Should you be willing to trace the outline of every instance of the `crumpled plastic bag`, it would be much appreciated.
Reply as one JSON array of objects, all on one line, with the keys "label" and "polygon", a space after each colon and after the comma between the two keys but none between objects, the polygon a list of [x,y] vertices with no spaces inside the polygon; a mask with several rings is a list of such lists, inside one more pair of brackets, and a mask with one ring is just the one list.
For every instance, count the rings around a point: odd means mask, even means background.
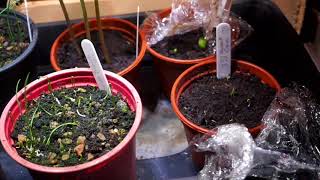
[{"label": "crumpled plastic bag", "polygon": [[[153,45],[162,40],[166,37],[184,33],[201,28],[204,32],[205,36],[207,40],[215,39],[215,35],[214,28],[218,24],[222,22],[226,22],[230,24],[232,29],[232,37],[233,47],[239,43],[249,35],[253,30],[250,25],[240,18],[233,14],[229,16],[230,13],[228,5],[226,5],[226,0],[173,0],[170,15],[166,17],[161,17],[156,13],[151,15],[144,20],[142,27],[145,32],[145,38],[149,45]],[[214,43],[216,41],[211,41]]]},{"label": "crumpled plastic bag", "polygon": [[261,177],[271,179],[279,179],[283,178],[292,179],[299,179],[302,177],[309,179],[320,179],[320,137],[320,107],[313,98],[309,90],[302,86],[295,86],[292,89],[288,88],[283,89],[276,97],[265,114],[262,120],[265,127],[254,141],[247,128],[242,125],[236,124],[231,124],[218,127],[212,130],[209,134],[195,138],[193,144],[197,151],[202,152],[206,152],[206,159],[205,166],[199,174],[199,179],[207,180],[212,179],[243,179],[247,176]]}]

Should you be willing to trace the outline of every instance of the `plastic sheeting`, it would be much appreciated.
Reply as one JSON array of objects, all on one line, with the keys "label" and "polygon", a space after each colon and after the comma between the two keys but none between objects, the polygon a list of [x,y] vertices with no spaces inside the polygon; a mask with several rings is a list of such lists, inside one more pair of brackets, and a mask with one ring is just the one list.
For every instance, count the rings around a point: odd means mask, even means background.
[{"label": "plastic sheeting", "polygon": [[199,179],[207,180],[210,179],[244,179],[247,175],[258,177],[277,179],[285,178],[290,179],[300,179],[300,176],[309,179],[319,179],[320,171],[320,142],[319,138],[320,132],[320,106],[316,103],[308,89],[302,86],[294,86],[294,88],[285,88],[278,94],[263,117],[262,121],[265,127],[254,141],[246,127],[238,124],[233,124],[221,126],[214,129],[208,134],[200,138],[196,138],[193,143],[197,151],[206,152],[206,162],[204,167],[199,174]]},{"label": "plastic sheeting", "polygon": [[240,18],[233,14],[229,16],[230,12],[226,4],[226,0],[173,0],[172,2],[171,13],[166,17],[161,17],[156,13],[151,15],[145,20],[143,24],[144,30],[146,30],[145,34],[148,45],[153,45],[160,41],[166,37],[184,33],[201,28],[202,29],[206,39],[214,45],[215,43],[215,33],[214,28],[218,24],[222,22],[226,22],[230,24],[232,28],[232,34],[233,46],[239,43],[249,35],[253,29],[252,29],[250,25]]}]

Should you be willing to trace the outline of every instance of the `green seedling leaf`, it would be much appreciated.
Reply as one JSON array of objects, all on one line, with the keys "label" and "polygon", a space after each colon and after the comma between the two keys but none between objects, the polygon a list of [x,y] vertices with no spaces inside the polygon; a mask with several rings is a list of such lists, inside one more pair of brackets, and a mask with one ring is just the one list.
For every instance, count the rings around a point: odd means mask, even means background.
[{"label": "green seedling leaf", "polygon": [[200,37],[202,38],[199,38],[198,43],[199,48],[202,49],[206,49],[207,45],[207,41],[204,37]]}]

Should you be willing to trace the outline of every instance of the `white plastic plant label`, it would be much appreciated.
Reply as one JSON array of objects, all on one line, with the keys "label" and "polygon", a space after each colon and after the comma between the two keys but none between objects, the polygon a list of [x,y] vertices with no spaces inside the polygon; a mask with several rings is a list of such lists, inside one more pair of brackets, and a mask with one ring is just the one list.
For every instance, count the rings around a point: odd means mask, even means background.
[{"label": "white plastic plant label", "polygon": [[217,41],[216,48],[216,52],[217,64],[216,66],[217,70],[217,74],[216,74],[218,79],[221,79],[229,77],[231,72],[231,28],[229,24],[227,23],[221,23],[217,26],[216,31],[216,43]]},{"label": "white plastic plant label", "polygon": [[83,41],[82,39],[81,45],[87,60],[90,67],[93,73],[95,79],[97,83],[100,90],[104,90],[107,91],[108,94],[111,95],[111,90],[109,84],[105,75],[99,59],[95,49],[94,46],[90,40],[86,39],[84,39]]}]

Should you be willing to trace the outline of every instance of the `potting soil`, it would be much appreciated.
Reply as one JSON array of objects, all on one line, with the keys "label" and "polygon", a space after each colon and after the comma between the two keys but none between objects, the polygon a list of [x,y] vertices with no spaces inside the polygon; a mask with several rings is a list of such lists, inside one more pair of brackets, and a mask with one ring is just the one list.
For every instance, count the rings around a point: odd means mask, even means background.
[{"label": "potting soil", "polygon": [[261,82],[261,80],[255,76],[247,73],[242,73],[234,72],[231,77],[227,79],[219,80],[215,77],[215,74],[206,75],[197,79],[190,84],[181,95],[179,99],[179,110],[189,119],[202,127],[210,129],[222,124],[237,123],[244,124],[246,127],[251,128],[255,127],[261,123],[261,119],[275,96],[276,91],[267,85]]},{"label": "potting soil", "polygon": [[28,106],[27,110],[17,122],[14,131],[11,136],[14,140],[16,148],[20,156],[32,162],[47,166],[53,166],[57,167],[77,165],[91,160],[97,158],[110,151],[124,139],[129,131],[134,121],[135,113],[131,111],[128,105],[119,95],[113,96],[108,96],[105,91],[101,91],[94,87],[89,87],[62,89],[46,94],[44,94],[38,99],[31,102]]},{"label": "potting soil", "polygon": [[[136,58],[136,48],[134,39],[129,39],[127,36],[120,32],[112,30],[104,30],[104,35],[105,43],[109,53],[109,57],[111,60],[111,64],[107,64],[105,60],[99,40],[98,31],[91,31],[91,35],[92,41],[96,49],[99,58],[103,67],[103,69],[111,71],[116,73],[121,71],[131,65]],[[82,51],[82,49],[80,55],[74,44],[69,40],[61,45],[61,48],[59,48],[57,53],[59,66],[63,69],[78,67],[89,67],[89,66]],[[82,40],[86,38],[84,35],[75,40],[77,45],[80,50],[81,48],[80,44]]]}]

